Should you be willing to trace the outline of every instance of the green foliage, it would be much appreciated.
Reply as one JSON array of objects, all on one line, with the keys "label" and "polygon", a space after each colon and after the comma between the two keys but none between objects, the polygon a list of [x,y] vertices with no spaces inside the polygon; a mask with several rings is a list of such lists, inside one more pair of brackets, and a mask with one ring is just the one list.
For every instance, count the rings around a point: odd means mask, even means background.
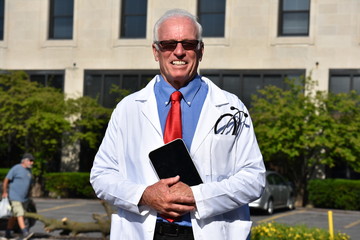
[{"label": "green foliage", "polygon": [[325,179],[323,180],[317,179],[309,181],[308,189],[309,193],[309,199],[315,207],[328,208],[342,209],[349,210],[360,210],[360,180],[334,179]]},{"label": "green foliage", "polygon": [[325,109],[328,114],[328,118],[324,120],[323,125],[324,127],[322,133],[324,140],[324,146],[327,162],[330,159],[336,159],[345,162],[355,170],[355,171],[360,172],[360,160],[359,162],[360,151],[360,94],[354,91],[348,93],[330,94],[325,103]]},{"label": "green foliage", "polygon": [[51,162],[55,153],[61,150],[61,139],[62,133],[70,130],[70,124],[65,118],[65,106],[64,95],[54,88],[40,87],[37,83],[29,81],[28,77],[24,72],[18,71],[11,71],[0,75],[0,140],[4,146],[11,146],[15,145],[20,148],[24,153],[26,151],[34,153],[35,157],[47,159],[47,161]]},{"label": "green foliage", "polygon": [[79,141],[83,141],[91,148],[96,148],[102,139],[105,127],[112,111],[99,105],[96,100],[86,97],[82,97],[75,99],[66,99],[65,95],[55,88],[45,87],[30,81],[28,75],[21,71],[7,71],[0,74],[0,147],[1,155],[6,155],[7,151],[15,146],[23,152],[32,152],[36,159],[33,170],[34,176],[40,176],[50,168],[50,171],[57,170],[49,167],[58,165],[57,161],[62,149]]},{"label": "green foliage", "polygon": [[[330,239],[330,234],[326,230],[317,228],[309,228],[305,226],[301,225],[295,226],[289,226],[289,225],[272,222],[273,223],[264,223],[260,225],[253,227],[251,232],[252,240],[326,240]],[[348,240],[351,238],[347,234],[341,233],[335,233],[333,240]]]},{"label": "green foliage", "polygon": [[6,176],[8,172],[10,169],[8,168],[0,168],[0,182],[3,181],[3,180]]},{"label": "green foliage", "polygon": [[355,171],[360,171],[360,161],[357,161],[360,155],[360,95],[353,92],[345,94],[334,95],[315,90],[316,82],[309,77],[301,79],[288,79],[286,91],[274,86],[268,86],[259,91],[258,95],[253,96],[253,105],[250,110],[253,120],[257,137],[264,159],[268,166],[279,168],[286,174],[288,178],[295,182],[300,194],[305,194],[308,179],[312,178],[320,165],[326,165],[332,167],[339,161],[347,162]]},{"label": "green foliage", "polygon": [[75,142],[79,140],[87,142],[91,148],[96,148],[100,142],[103,136],[104,130],[111,114],[111,110],[100,106],[96,100],[92,98],[84,96],[76,99],[68,99],[66,103],[67,109],[67,115],[72,117],[72,133],[73,134],[69,135],[70,142]]},{"label": "green foliage", "polygon": [[49,192],[51,196],[56,197],[61,197],[82,198],[94,198],[95,194],[92,187],[90,183],[89,184],[90,173],[76,172],[66,172],[62,173],[48,173],[44,175],[45,189]]}]

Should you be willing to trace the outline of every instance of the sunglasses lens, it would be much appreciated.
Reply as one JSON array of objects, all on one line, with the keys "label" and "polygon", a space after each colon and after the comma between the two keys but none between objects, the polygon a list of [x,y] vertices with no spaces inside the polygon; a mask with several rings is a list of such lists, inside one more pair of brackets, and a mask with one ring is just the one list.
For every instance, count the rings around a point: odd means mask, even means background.
[{"label": "sunglasses lens", "polygon": [[161,50],[166,51],[171,51],[175,50],[177,45],[177,41],[160,41],[159,44],[159,48],[160,46]]},{"label": "sunglasses lens", "polygon": [[158,42],[158,45],[162,51],[174,51],[176,48],[178,43],[181,43],[184,49],[187,50],[195,50],[197,47],[199,43],[199,41],[197,40],[191,40],[177,41],[170,40],[166,41],[162,41]]},{"label": "sunglasses lens", "polygon": [[198,40],[186,40],[182,42],[182,45],[185,50],[194,50],[196,49],[199,42]]}]

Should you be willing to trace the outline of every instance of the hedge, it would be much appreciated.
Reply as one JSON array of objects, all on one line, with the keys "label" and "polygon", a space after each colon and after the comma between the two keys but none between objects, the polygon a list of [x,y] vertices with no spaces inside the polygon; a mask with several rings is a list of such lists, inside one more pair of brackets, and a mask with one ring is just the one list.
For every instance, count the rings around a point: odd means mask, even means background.
[{"label": "hedge", "polygon": [[309,199],[312,204],[316,207],[323,208],[329,208],[349,210],[360,210],[360,180],[334,179],[325,179],[321,180],[317,179],[315,180],[311,180],[308,185]]},{"label": "hedge", "polygon": [[95,194],[91,185],[89,182],[90,173],[86,172],[63,172],[59,173],[48,173],[44,175],[45,189],[48,193],[50,197],[60,197],[81,198],[95,198]]}]

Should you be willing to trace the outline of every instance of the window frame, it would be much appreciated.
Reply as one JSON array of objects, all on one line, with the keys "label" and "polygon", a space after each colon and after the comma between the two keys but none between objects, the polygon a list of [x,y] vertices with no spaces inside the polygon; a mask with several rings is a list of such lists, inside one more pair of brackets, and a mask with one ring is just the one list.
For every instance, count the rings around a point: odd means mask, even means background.
[{"label": "window frame", "polygon": [[[49,3],[49,16],[48,35],[48,40],[72,40],[74,36],[74,20],[75,6],[75,2],[74,0],[70,0],[68,1],[72,1],[72,14],[58,15],[55,16],[55,1],[58,1],[56,0],[50,0]],[[71,32],[69,37],[65,36],[63,37],[59,37],[55,36],[55,28],[56,28],[55,24],[55,20],[59,18],[67,19],[71,19]],[[63,0],[58,0],[61,1]]]},{"label": "window frame", "polygon": [[[333,81],[332,77],[338,76],[338,77],[342,76],[349,77],[350,80],[349,85],[348,87],[350,91],[357,90],[355,89],[354,88],[354,78],[356,77],[360,77],[360,69],[331,69],[329,70],[329,74],[328,91],[336,94],[340,92],[337,92],[333,91],[331,87],[332,85],[332,81]],[[360,94],[360,89],[359,92]]]},{"label": "window frame", "polygon": [[[245,78],[247,77],[254,76],[252,77],[259,76],[261,79],[261,85],[260,89],[264,88],[264,86],[270,85],[265,83],[266,77],[273,76],[279,76],[282,80],[282,84],[281,88],[285,89],[286,86],[284,80],[288,76],[294,75],[301,76],[306,76],[306,69],[286,69],[264,70],[224,70],[220,69],[214,70],[210,70],[202,69],[201,73],[204,77],[208,77],[211,81],[215,75],[219,75],[219,83],[214,83],[218,86],[223,89],[233,93],[239,97],[243,102],[246,106],[251,107],[251,97],[249,100],[246,96],[245,91],[246,88],[244,84],[245,84]],[[237,93],[224,87],[224,76],[238,76],[239,86]],[[255,94],[254,92],[250,95]]]},{"label": "window frame", "polygon": [[118,76],[119,78],[119,86],[121,86],[121,89],[124,89],[124,77],[133,76],[137,76],[137,87],[131,90],[137,91],[144,87],[144,86],[143,77],[148,77],[152,79],[155,75],[159,74],[159,70],[144,70],[138,69],[140,70],[85,70],[84,73],[84,82],[83,80],[84,88],[83,95],[91,97],[87,85],[87,78],[92,75],[94,76],[96,75],[101,77],[100,82],[101,80],[99,92],[97,98],[98,98],[98,102],[103,106],[110,108],[112,108],[116,106],[116,101],[114,106],[106,106],[105,103],[105,94],[110,94],[105,92],[106,91],[105,87],[106,83],[105,82],[105,78],[108,76]]},{"label": "window frame", "polygon": [[[202,4],[202,1],[209,1],[207,0],[198,0],[197,3],[197,14],[199,21],[199,22],[203,27],[203,34],[202,34],[204,38],[223,38],[225,37],[226,29],[226,0],[224,0],[224,11],[220,11],[208,12],[200,12]],[[202,15],[212,15],[215,14],[223,14],[223,19],[224,23],[222,27],[222,32],[221,34],[217,36],[213,35],[207,35],[206,32],[206,27],[204,27],[204,23],[202,21]],[[219,1],[217,0],[212,0],[215,1]]]},{"label": "window frame", "polygon": [[[45,87],[53,87],[57,89],[61,90],[61,92],[64,92],[65,75],[65,71],[63,70],[26,70],[25,72],[29,75],[30,81],[36,81],[31,79],[33,77],[31,76],[40,75],[45,77]],[[49,85],[49,80],[51,76],[55,76],[53,75],[61,75],[62,77],[62,81],[61,86],[60,88],[53,86]]]},{"label": "window frame", "polygon": [[[284,0],[279,0],[278,21],[278,29],[277,33],[278,37],[302,37],[309,36],[310,34],[310,16],[311,4],[311,0],[309,0],[308,10],[283,10],[284,2]],[[307,32],[305,33],[284,33],[284,15],[287,14],[297,14],[299,13],[307,13]]]},{"label": "window frame", "polygon": [[[147,34],[147,19],[148,15],[147,12],[148,4],[148,0],[143,0],[146,2],[145,13],[139,14],[126,13],[126,7],[127,1],[133,1],[131,0],[122,0],[121,3],[120,19],[119,30],[119,38],[122,39],[145,39]],[[126,33],[126,27],[125,25],[126,21],[126,17],[128,17],[130,16],[145,17],[144,28],[145,26],[143,34],[142,32],[139,36],[127,36]]]},{"label": "window frame", "polygon": [[1,25],[0,30],[1,28],[0,35],[0,41],[3,41],[4,40],[5,30],[5,0],[0,0],[0,4],[2,5],[1,7],[3,11],[0,11],[0,23]]}]

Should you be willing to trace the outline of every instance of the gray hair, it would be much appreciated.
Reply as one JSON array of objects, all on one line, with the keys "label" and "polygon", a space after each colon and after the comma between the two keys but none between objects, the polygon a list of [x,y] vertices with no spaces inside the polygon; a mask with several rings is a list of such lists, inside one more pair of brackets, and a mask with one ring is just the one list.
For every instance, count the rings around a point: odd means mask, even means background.
[{"label": "gray hair", "polygon": [[171,9],[164,13],[155,24],[153,30],[154,42],[158,41],[158,31],[162,23],[167,20],[173,17],[185,17],[191,20],[194,24],[197,30],[197,40],[202,41],[202,27],[199,22],[198,23],[197,17],[185,10],[181,9]]}]

